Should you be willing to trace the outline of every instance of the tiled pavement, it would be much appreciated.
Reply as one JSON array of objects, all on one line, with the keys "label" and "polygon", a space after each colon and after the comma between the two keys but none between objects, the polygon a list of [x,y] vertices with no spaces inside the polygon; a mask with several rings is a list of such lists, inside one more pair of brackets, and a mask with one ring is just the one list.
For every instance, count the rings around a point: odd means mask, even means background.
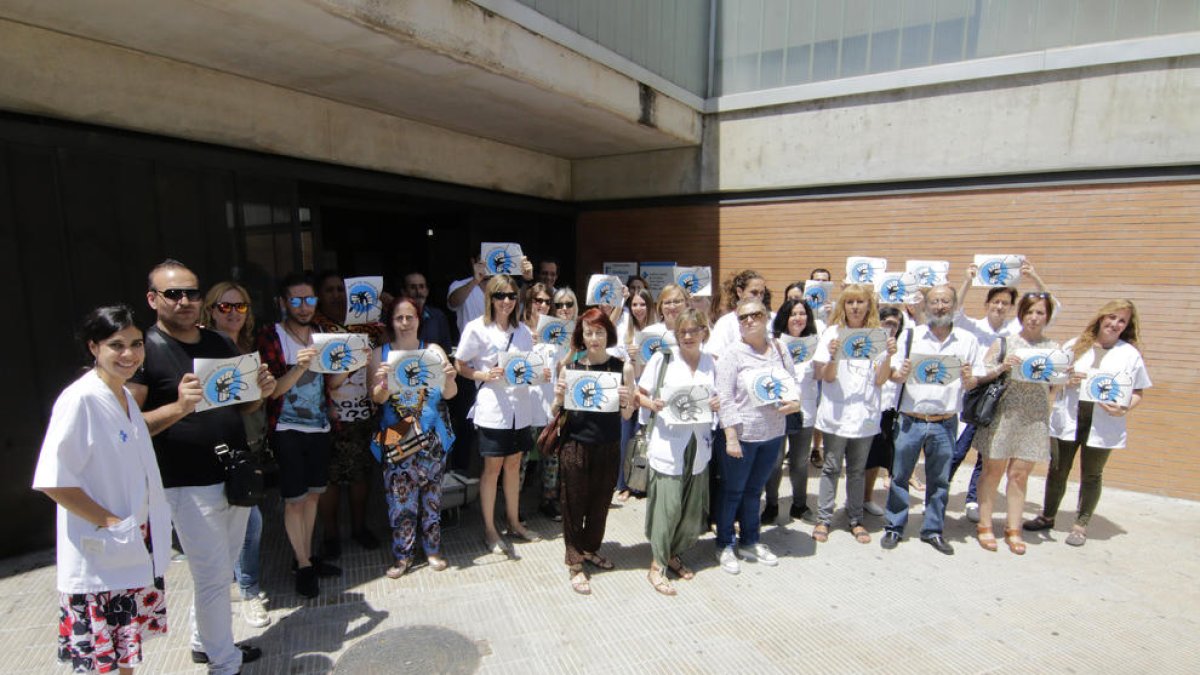
[{"label": "tiled pavement", "polygon": [[[277,506],[267,517],[263,565],[273,624],[261,630],[233,620],[238,639],[251,638],[266,651],[263,659],[246,667],[245,673],[330,673],[344,652],[365,637],[392,628],[427,625],[455,630],[477,645],[481,673],[659,672],[664,673],[929,672],[1195,672],[1200,659],[1200,503],[1108,489],[1082,549],[1064,546],[1065,527],[1042,539],[1032,535],[1027,556],[984,552],[972,540],[973,526],[962,517],[965,474],[954,483],[946,533],[957,554],[947,558],[911,537],[890,553],[877,546],[882,519],[868,517],[874,540],[864,547],[841,528],[819,547],[809,538],[810,525],[796,522],[766,529],[764,538],[782,557],[776,569],[746,564],[738,577],[727,575],[714,565],[709,535],[684,560],[699,571],[694,581],[676,582],[677,598],[656,595],[645,579],[649,553],[643,534],[644,503],[634,500],[611,511],[604,552],[618,565],[615,571],[595,573],[592,597],[572,594],[562,562],[561,531],[527,505],[531,527],[548,536],[545,542],[517,544],[520,561],[484,553],[477,507],[470,507],[445,529],[444,550],[453,567],[440,574],[421,566],[399,581],[384,579],[385,553],[364,551],[348,541],[341,559],[345,577],[324,584],[321,598],[306,603],[292,592]],[[11,673],[68,673],[54,662],[56,601],[52,552],[0,562],[0,600],[5,620],[0,639]],[[190,663],[186,624],[191,583],[185,564],[176,562],[168,573],[170,636],[150,641],[141,673],[198,673],[203,669]],[[429,666],[405,665],[403,651],[420,647],[396,641],[397,656],[383,672],[429,672]],[[1040,499],[1042,482],[1033,478],[1029,493]],[[913,517],[908,532],[917,532],[921,518]],[[1069,523],[1073,512],[1063,512],[1058,522]]]}]

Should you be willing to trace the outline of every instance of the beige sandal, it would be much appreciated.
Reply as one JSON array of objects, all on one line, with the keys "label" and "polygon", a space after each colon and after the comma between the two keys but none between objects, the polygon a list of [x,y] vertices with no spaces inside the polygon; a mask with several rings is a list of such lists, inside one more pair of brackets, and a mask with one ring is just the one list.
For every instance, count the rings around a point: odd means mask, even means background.
[{"label": "beige sandal", "polygon": [[568,569],[571,574],[570,581],[570,585],[575,592],[582,595],[590,595],[591,591],[589,578],[583,568],[582,564],[569,566]]},{"label": "beige sandal", "polygon": [[668,596],[673,596],[677,595],[677,591],[662,572],[662,570],[656,567],[652,567],[647,576],[647,578],[650,583],[658,593]]}]

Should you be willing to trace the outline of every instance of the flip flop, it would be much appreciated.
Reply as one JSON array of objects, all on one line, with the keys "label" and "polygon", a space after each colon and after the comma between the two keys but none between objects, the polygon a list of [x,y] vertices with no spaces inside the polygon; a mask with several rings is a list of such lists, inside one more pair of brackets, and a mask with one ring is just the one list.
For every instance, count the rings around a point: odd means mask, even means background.
[{"label": "flip flop", "polygon": [[570,584],[574,592],[583,595],[591,595],[590,582],[585,572],[582,565],[576,565],[568,568],[571,573]]},{"label": "flip flop", "polygon": [[677,591],[671,584],[669,580],[663,575],[661,570],[657,569],[651,569],[646,578],[658,593],[668,596],[673,596],[677,595]]},{"label": "flip flop", "polygon": [[870,534],[864,526],[860,525],[856,525],[851,528],[851,532],[857,542],[861,544],[868,544],[871,540]]},{"label": "flip flop", "polygon": [[600,569],[606,570],[610,570],[614,569],[614,564],[610,561],[602,557],[595,553],[584,553],[583,556],[584,560]]}]

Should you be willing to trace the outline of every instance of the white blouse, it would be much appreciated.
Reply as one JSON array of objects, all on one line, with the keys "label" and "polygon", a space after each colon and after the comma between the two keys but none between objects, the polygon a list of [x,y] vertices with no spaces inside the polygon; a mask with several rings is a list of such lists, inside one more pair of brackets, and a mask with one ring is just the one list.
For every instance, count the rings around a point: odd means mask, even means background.
[{"label": "white blouse", "polygon": [[[505,351],[528,352],[533,348],[532,333],[523,323],[516,323],[514,327],[504,331],[496,323],[485,324],[482,316],[467,323],[459,342],[455,357],[477,370],[486,370],[498,366],[500,353]],[[530,426],[533,421],[533,399],[530,386],[508,386],[502,379],[479,384],[476,399],[471,414],[476,426],[492,429],[520,429]]]},{"label": "white blouse", "polygon": [[[56,401],[40,453],[32,487],[36,489],[77,487],[110,512],[125,520],[111,527],[100,528],[58,505],[57,510],[57,588],[62,593],[89,593],[124,590],[152,586],[154,577],[165,575],[169,561],[171,521],[151,438],[143,417],[132,395],[123,390],[129,412],[127,416],[110,389],[93,369],[65,389]],[[146,550],[140,524],[149,522],[154,556]]]},{"label": "white blouse", "polygon": [[[1150,388],[1152,385],[1141,354],[1136,347],[1119,339],[1112,349],[1105,355],[1100,363],[1099,370],[1126,373],[1130,378],[1134,390]],[[1093,407],[1092,422],[1087,442],[1089,446],[1097,448],[1120,449],[1125,447],[1127,438],[1125,417],[1113,417],[1098,404]],[[1058,394],[1050,417],[1050,436],[1071,442],[1075,439],[1077,427],[1077,414],[1079,403],[1079,388],[1066,386]],[[1096,350],[1090,349],[1079,357],[1073,365],[1076,372],[1092,369]],[[1072,339],[1063,346],[1063,351],[1072,352],[1076,339]]]},{"label": "white blouse", "polygon": [[[711,457],[712,431],[714,426],[712,422],[704,423],[672,425],[667,424],[658,416],[647,447],[647,455],[651,468],[662,474],[675,476],[682,475],[685,465],[685,453],[688,442],[695,436],[696,442],[696,452],[693,463],[692,473],[697,476],[706,469]],[[677,355],[673,355],[664,376],[662,388],[696,385],[706,386],[711,391],[715,391],[715,376],[716,364],[711,355],[702,352],[695,372]],[[661,353],[656,353],[647,364],[638,382],[639,387],[654,396],[660,368],[664,360]],[[639,420],[644,425],[648,423],[650,411],[642,407]]]},{"label": "white blouse", "polygon": [[[881,402],[881,388],[875,384],[876,370],[879,361],[889,356],[885,352],[875,361],[839,359],[837,375],[833,382],[822,381],[821,386],[821,399],[817,409],[815,428],[824,433],[829,433],[846,438],[862,438],[872,436],[880,432]],[[812,362],[829,363],[832,357],[829,347],[832,340],[837,337],[839,329],[838,325],[830,325],[822,333]]]}]

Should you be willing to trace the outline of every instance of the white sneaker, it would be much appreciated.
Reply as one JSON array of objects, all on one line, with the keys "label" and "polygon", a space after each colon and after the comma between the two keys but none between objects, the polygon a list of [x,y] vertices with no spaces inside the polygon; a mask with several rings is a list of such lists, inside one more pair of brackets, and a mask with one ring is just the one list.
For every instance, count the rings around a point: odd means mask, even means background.
[{"label": "white sneaker", "polygon": [[257,596],[241,600],[241,614],[243,619],[248,625],[259,628],[267,626],[271,623],[271,619],[264,605],[264,600],[265,594],[261,593]]},{"label": "white sneaker", "polygon": [[736,574],[740,573],[740,564],[732,546],[727,546],[720,549],[716,556],[723,570],[730,574]]},{"label": "white sneaker", "polygon": [[965,511],[967,519],[971,522],[976,523],[980,523],[980,516],[979,505],[974,502],[967,502]]},{"label": "white sneaker", "polygon": [[872,501],[865,501],[862,508],[868,513],[875,516],[883,516],[885,513],[884,509],[880,506]]},{"label": "white sneaker", "polygon": [[738,550],[741,554],[743,558],[750,562],[757,562],[767,566],[776,566],[778,563],[778,557],[764,544],[758,543],[751,546],[740,546]]}]

